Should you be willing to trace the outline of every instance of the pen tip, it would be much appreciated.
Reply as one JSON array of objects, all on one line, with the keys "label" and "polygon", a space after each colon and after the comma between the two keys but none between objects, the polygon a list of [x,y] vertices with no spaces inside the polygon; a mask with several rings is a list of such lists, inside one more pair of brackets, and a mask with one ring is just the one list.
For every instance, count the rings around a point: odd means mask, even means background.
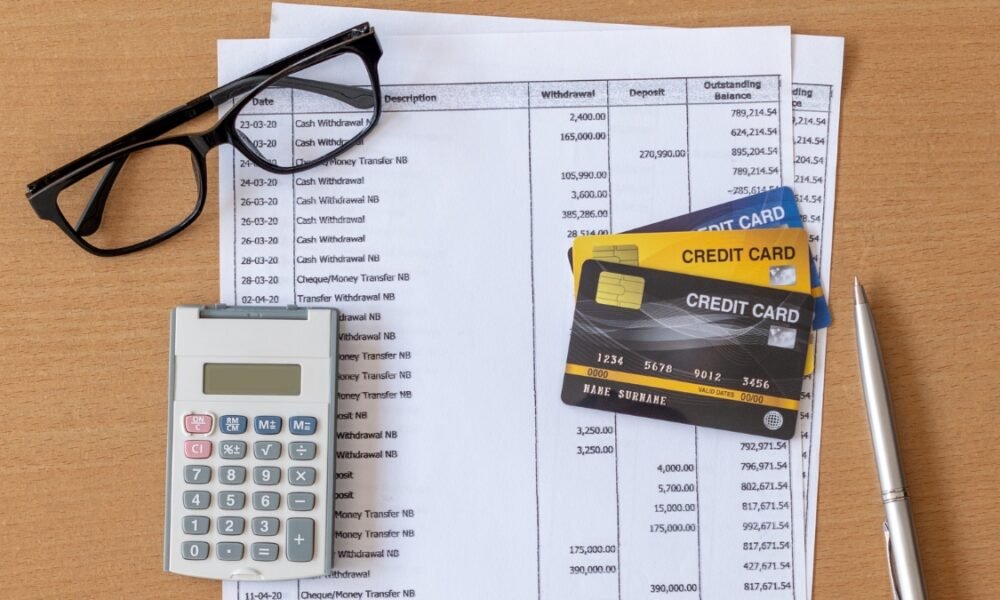
[{"label": "pen tip", "polygon": [[855,275],[854,282],[854,295],[856,304],[866,304],[868,303],[866,295],[863,287],[857,277]]}]

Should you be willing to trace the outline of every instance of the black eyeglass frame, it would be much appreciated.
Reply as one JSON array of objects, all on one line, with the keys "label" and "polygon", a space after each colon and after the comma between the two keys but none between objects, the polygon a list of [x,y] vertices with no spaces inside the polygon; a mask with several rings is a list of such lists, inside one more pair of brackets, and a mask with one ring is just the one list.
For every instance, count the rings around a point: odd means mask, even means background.
[{"label": "black eyeglass frame", "polygon": [[[140,127],[28,184],[26,196],[39,218],[53,222],[80,247],[95,255],[105,257],[124,255],[150,247],[181,232],[201,215],[207,195],[207,171],[206,158],[209,151],[225,143],[231,144],[258,167],[275,174],[298,173],[335,158],[365,137],[377,124],[382,112],[381,91],[377,67],[382,51],[373,27],[364,22],[250,73],[163,114]],[[369,125],[350,140],[325,155],[305,163],[284,167],[272,164],[259,155],[237,129],[236,120],[240,112],[260,90],[284,78],[292,81],[291,87],[343,96],[350,87],[290,78],[291,74],[345,53],[353,53],[361,59],[368,71],[374,103],[374,112]],[[116,178],[131,153],[162,145],[180,145],[191,151],[194,171],[198,182],[198,198],[192,212],[174,227],[142,242],[114,249],[99,248],[86,241],[85,237],[95,232],[99,226],[105,203]],[[106,169],[75,229],[58,208],[57,200],[59,193],[102,168]],[[159,138],[164,134],[218,107],[241,94],[247,95],[209,129],[197,133]]]}]

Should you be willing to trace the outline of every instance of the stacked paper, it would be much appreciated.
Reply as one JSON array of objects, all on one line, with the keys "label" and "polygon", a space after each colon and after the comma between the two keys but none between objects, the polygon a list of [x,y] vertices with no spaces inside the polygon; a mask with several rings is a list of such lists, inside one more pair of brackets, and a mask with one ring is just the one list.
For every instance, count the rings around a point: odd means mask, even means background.
[{"label": "stacked paper", "polygon": [[[597,598],[804,599],[810,597],[826,338],[823,330],[816,336],[815,373],[804,384],[798,434],[788,442],[566,406],[559,400],[574,292],[565,252],[578,236],[623,231],[780,186],[792,186],[822,281],[829,281],[843,49],[842,38],[792,35],[787,27],[680,29],[274,4],[270,40],[225,40],[219,42],[219,78],[222,83],[365,20],[376,28],[385,53],[380,65],[384,114],[377,128],[342,160],[293,176],[270,176],[225,147],[220,157],[221,294],[223,302],[336,306],[345,315],[341,326],[335,572],[319,580],[224,584],[223,598],[305,598],[564,599]],[[276,136],[293,148],[325,134],[294,111],[276,116]]]}]

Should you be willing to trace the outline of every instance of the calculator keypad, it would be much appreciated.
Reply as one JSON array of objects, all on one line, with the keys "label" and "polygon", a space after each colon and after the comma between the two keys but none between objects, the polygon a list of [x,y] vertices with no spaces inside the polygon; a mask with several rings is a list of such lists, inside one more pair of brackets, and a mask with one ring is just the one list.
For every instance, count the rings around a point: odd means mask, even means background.
[{"label": "calculator keypad", "polygon": [[219,445],[219,451],[220,457],[224,459],[237,460],[245,458],[247,446],[245,441],[222,441]]},{"label": "calculator keypad", "polygon": [[185,440],[184,445],[184,453],[186,458],[193,459],[201,459],[210,457],[212,453],[212,442],[205,440],[197,439],[199,440]]},{"label": "calculator keypad", "polygon": [[280,505],[280,494],[273,492],[255,492],[253,495],[253,508],[259,511],[274,511],[278,509]]},{"label": "calculator keypad", "polygon": [[258,485],[264,485],[269,486],[276,485],[280,482],[281,476],[281,469],[277,467],[254,467],[253,478],[254,483]]},{"label": "calculator keypad", "polygon": [[245,526],[245,520],[241,517],[224,517],[219,519],[218,520],[218,532],[223,535],[239,535],[243,533]]},{"label": "calculator keypad", "polygon": [[204,465],[186,465],[184,468],[184,479],[185,483],[194,484],[206,484],[210,481],[211,475],[211,467]]},{"label": "calculator keypad", "polygon": [[289,444],[289,457],[293,460],[312,460],[316,454],[316,445],[312,442],[293,442]]},{"label": "calculator keypad", "polygon": [[208,558],[209,548],[209,544],[206,542],[194,541],[186,541],[182,543],[181,552],[183,557],[188,560],[204,560]]},{"label": "calculator keypad", "polygon": [[289,509],[295,511],[305,511],[312,510],[315,505],[315,495],[311,493],[302,492],[288,493],[288,499]]},{"label": "calculator keypad", "polygon": [[194,413],[184,415],[183,419],[184,431],[190,434],[206,434],[211,433],[213,427],[214,419],[213,415],[204,413]]},{"label": "calculator keypad", "polygon": [[271,517],[257,517],[252,520],[251,525],[252,531],[254,535],[263,536],[270,536],[277,535],[280,526],[279,519]]},{"label": "calculator keypad", "polygon": [[231,561],[241,560],[243,557],[244,547],[242,543],[236,542],[222,542],[217,544],[217,553],[220,560]]},{"label": "calculator keypad", "polygon": [[225,485],[239,485],[244,483],[246,479],[246,468],[241,466],[224,466],[219,469],[219,481]]},{"label": "calculator keypad", "polygon": [[258,542],[251,545],[251,556],[253,560],[262,562],[275,561],[278,557],[278,545],[274,543],[264,543]]},{"label": "calculator keypad", "polygon": [[308,517],[308,512],[316,509],[316,490],[306,491],[317,483],[317,466],[307,464],[318,456],[317,441],[282,441],[279,435],[310,436],[317,432],[320,422],[316,417],[224,414],[217,417],[207,412],[191,412],[181,415],[184,463],[180,473],[183,479],[181,530],[188,539],[179,540],[181,559],[192,560],[250,561],[248,565],[281,560],[300,563],[312,561],[315,555],[316,519]]},{"label": "calculator keypad", "polygon": [[220,429],[223,434],[229,434],[238,435],[246,432],[248,420],[246,416],[240,415],[225,415],[220,418]]},{"label": "calculator keypad", "polygon": [[314,484],[316,477],[316,472],[314,468],[310,467],[289,467],[289,482],[294,486],[308,486]]},{"label": "calculator keypad", "polygon": [[254,418],[254,430],[259,435],[275,435],[281,432],[282,426],[282,418],[278,416],[260,416]]},{"label": "calculator keypad", "polygon": [[183,532],[190,535],[203,535],[208,533],[210,524],[210,518],[203,516],[183,516],[182,526]]},{"label": "calculator keypad", "polygon": [[259,441],[254,443],[254,457],[260,460],[277,460],[281,454],[281,445],[279,442],[269,441]]},{"label": "calculator keypad", "polygon": [[183,495],[183,504],[185,508],[195,510],[202,510],[206,509],[210,506],[211,496],[208,491],[185,491]]}]

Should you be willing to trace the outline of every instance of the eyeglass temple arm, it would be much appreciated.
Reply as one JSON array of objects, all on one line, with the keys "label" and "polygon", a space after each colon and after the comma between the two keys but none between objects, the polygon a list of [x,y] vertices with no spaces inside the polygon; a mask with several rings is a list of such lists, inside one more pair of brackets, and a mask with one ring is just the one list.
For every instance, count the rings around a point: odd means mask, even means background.
[{"label": "eyeglass temple arm", "polygon": [[[355,108],[362,109],[374,107],[374,97],[371,90],[360,87],[294,77],[281,78],[279,87],[285,87],[322,94],[342,101]],[[108,197],[115,181],[124,166],[127,157],[112,163],[95,190],[75,227],[78,235],[85,237],[94,233],[100,226]],[[207,95],[213,106],[204,105],[196,107],[191,106],[193,114],[187,118],[194,118],[251,89],[267,78],[264,76],[244,78],[223,86]],[[147,125],[153,125],[161,119],[157,119]],[[189,104],[194,105],[197,101]]]},{"label": "eyeglass temple arm", "polygon": [[[136,143],[158,137],[183,124],[216,108],[225,102],[249,90],[266,79],[265,75],[245,77],[223,86],[159,116],[133,131],[53,171],[28,185],[28,195],[42,188],[53,181],[99,157]],[[375,101],[372,91],[359,87],[289,77],[282,79],[292,87],[316,92],[339,99],[356,108],[371,108]],[[108,184],[113,183],[114,177],[106,178]],[[80,220],[90,220],[85,213]],[[102,185],[95,192],[95,196],[101,192]]]}]

